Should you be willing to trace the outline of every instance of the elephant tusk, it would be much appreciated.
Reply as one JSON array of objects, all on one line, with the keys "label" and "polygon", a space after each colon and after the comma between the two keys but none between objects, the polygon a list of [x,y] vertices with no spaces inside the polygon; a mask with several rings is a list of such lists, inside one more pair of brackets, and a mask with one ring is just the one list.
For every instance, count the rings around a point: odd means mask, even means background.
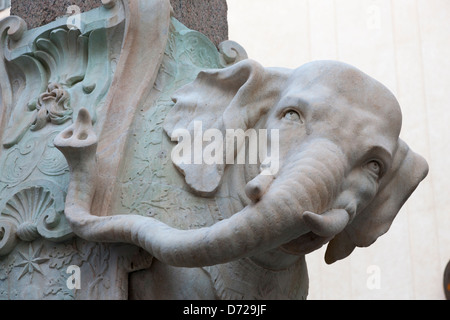
[{"label": "elephant tusk", "polygon": [[342,209],[332,209],[320,215],[306,210],[303,214],[303,219],[308,228],[309,227],[312,232],[322,237],[330,237],[334,236],[339,233],[345,228],[348,223],[350,218],[349,214],[346,210]]},{"label": "elephant tusk", "polygon": [[258,202],[265,193],[273,181],[275,177],[271,174],[262,174],[265,172],[263,172],[249,182],[247,184],[245,188],[245,192],[249,199],[253,201],[254,202]]}]

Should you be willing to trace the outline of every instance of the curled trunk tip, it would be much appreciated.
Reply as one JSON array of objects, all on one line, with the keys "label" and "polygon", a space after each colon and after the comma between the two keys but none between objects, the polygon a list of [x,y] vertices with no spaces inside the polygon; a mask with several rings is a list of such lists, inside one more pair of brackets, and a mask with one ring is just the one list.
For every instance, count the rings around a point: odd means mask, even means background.
[{"label": "curled trunk tip", "polygon": [[347,211],[343,209],[332,209],[320,215],[312,212],[306,211],[302,214],[306,225],[310,228],[312,232],[322,237],[331,237],[341,232],[345,228],[349,221],[349,215]]}]

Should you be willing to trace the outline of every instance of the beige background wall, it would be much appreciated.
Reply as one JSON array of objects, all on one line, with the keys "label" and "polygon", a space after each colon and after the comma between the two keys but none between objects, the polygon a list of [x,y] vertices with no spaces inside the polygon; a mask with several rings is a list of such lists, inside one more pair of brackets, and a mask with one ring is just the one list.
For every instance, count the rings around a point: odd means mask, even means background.
[{"label": "beige background wall", "polygon": [[0,11],[0,20],[10,15],[10,8]]},{"label": "beige background wall", "polygon": [[370,248],[358,249],[348,258],[329,266],[322,261],[325,247],[307,257],[310,277],[310,299],[444,299],[443,282],[443,271],[450,258],[450,167],[449,163],[450,149],[450,1],[446,0],[228,0],[230,39],[237,41],[246,48],[250,57],[267,66],[297,67],[308,61],[320,59],[336,59],[352,64],[384,83],[395,93],[401,104],[404,116],[403,130],[401,136],[411,148],[425,157],[430,165],[430,173],[403,208],[388,233],[380,238]]}]

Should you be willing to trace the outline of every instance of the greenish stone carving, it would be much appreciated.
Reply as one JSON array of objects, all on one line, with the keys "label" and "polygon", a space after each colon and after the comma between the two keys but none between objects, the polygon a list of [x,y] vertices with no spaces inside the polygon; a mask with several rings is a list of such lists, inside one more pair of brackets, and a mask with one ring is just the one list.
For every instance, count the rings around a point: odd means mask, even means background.
[{"label": "greenish stone carving", "polygon": [[[2,90],[0,167],[0,270],[0,299],[73,299],[77,297],[74,291],[68,289],[66,282],[68,276],[65,269],[69,264],[75,264],[83,268],[83,264],[93,264],[92,250],[102,250],[109,255],[109,246],[83,242],[75,238],[64,216],[64,206],[69,176],[67,162],[53,144],[55,136],[73,122],[74,115],[82,106],[87,108],[95,115],[104,103],[114,74],[115,63],[119,55],[124,21],[123,6],[112,7],[110,3],[108,8],[100,8],[84,14],[82,28],[68,28],[66,19],[62,18],[46,26],[26,31],[26,25],[20,18],[12,16],[0,22],[1,37],[0,68],[2,75],[1,86]],[[103,265],[86,267],[92,270],[103,267],[103,273],[107,271],[109,257],[98,256]],[[97,297],[101,297],[100,286],[95,289]],[[88,279],[95,281],[95,274],[91,274]],[[92,295],[92,289],[84,297]]]},{"label": "greenish stone carving", "polygon": [[[144,26],[131,28],[139,11],[152,7],[153,1],[137,5],[137,1],[103,1],[104,6],[82,14],[77,29],[64,17],[39,28],[27,30],[26,25],[20,18],[12,16],[0,22],[1,43],[0,60],[2,103],[0,116],[0,299],[125,299],[128,294],[127,281],[129,272],[149,267],[153,259],[139,248],[126,245],[100,244],[86,241],[74,236],[64,216],[65,201],[70,175],[66,160],[53,144],[54,138],[74,122],[80,109],[85,107],[93,117],[93,124],[99,134],[108,131],[116,85],[121,81],[117,69],[134,63],[133,52],[127,51],[127,41],[140,32],[145,33]],[[181,189],[168,187],[172,182],[173,176],[166,179],[169,150],[161,150],[161,144],[166,138],[160,125],[172,105],[171,94],[178,88],[194,79],[201,70],[226,67],[246,57],[245,50],[236,43],[229,41],[220,45],[218,49],[204,34],[188,29],[172,17],[168,22],[161,61],[146,61],[146,65],[154,65],[157,71],[154,85],[149,87],[150,97],[140,105],[132,105],[136,113],[132,117],[133,132],[129,135],[125,150],[130,156],[121,167],[111,206],[115,208],[115,213],[125,212],[171,220],[169,202],[180,207],[179,224],[184,224],[187,216],[202,217],[205,210],[217,210],[211,201],[198,200]],[[73,265],[80,267],[83,276],[80,290],[69,288],[67,268]],[[195,225],[205,225],[211,221],[207,219]],[[140,46],[152,46],[142,42]]]},{"label": "greenish stone carving", "polygon": [[[173,105],[172,96],[174,92],[182,86],[194,80],[200,70],[222,68],[237,62],[246,57],[245,50],[237,43],[228,40],[220,45],[219,51],[208,38],[199,32],[188,29],[172,17],[171,29],[165,54],[155,86],[160,92],[154,103],[149,107],[138,109],[132,126],[134,131],[128,142],[126,152],[128,158],[120,176],[120,183],[113,198],[115,201],[113,205],[115,209],[114,214],[135,214],[154,217],[159,219],[173,222],[178,220],[177,225],[188,227],[201,227],[213,222],[210,220],[204,220],[211,208],[217,212],[215,200],[197,197],[181,187],[184,183],[180,176],[173,169],[173,165],[170,159],[171,143],[162,128],[162,124]],[[188,223],[192,217],[192,222]]]},{"label": "greenish stone carving", "polygon": [[[94,114],[106,95],[113,75],[111,67],[112,62],[107,41],[108,31],[104,28],[91,30],[83,35],[79,29],[68,29],[63,25],[44,30],[31,41],[28,35],[37,31],[26,31],[20,39],[12,46],[7,44],[7,39],[4,40],[5,69],[10,75],[11,104],[10,117],[3,135],[3,148],[0,158],[0,177],[1,203],[0,224],[13,225],[20,240],[31,241],[40,236],[46,239],[63,240],[70,236],[71,232],[64,218],[64,203],[68,173],[67,162],[53,146],[53,138],[73,121],[73,114],[83,105]],[[3,22],[14,19],[20,24],[19,18],[12,17]],[[52,208],[50,214],[44,205]],[[43,231],[50,228],[52,233]],[[11,247],[6,241],[5,247]],[[0,248],[2,253],[7,250]]]}]

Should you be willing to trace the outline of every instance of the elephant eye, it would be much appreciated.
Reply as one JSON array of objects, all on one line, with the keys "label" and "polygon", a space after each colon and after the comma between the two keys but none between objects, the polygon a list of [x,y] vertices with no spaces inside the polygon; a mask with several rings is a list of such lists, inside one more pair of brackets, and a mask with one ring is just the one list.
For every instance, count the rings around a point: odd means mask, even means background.
[{"label": "elephant eye", "polygon": [[374,174],[378,177],[380,177],[382,172],[382,166],[378,161],[374,160],[373,160],[369,162],[368,162],[366,166],[367,169],[371,171],[370,172]]},{"label": "elephant eye", "polygon": [[303,122],[301,117],[299,113],[300,112],[298,112],[294,110],[290,109],[284,114],[284,118],[290,121]]}]

